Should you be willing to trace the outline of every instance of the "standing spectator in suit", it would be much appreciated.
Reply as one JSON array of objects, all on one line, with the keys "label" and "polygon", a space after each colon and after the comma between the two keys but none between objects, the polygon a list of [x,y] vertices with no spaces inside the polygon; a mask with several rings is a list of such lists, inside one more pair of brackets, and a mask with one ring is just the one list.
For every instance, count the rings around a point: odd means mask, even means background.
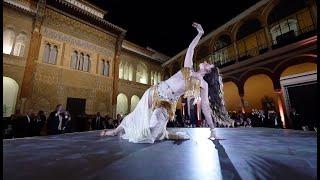
[{"label": "standing spectator in suit", "polygon": [[290,112],[290,118],[292,122],[293,128],[293,129],[297,130],[301,130],[302,128],[301,118],[300,114],[297,113],[295,108],[292,108]]},{"label": "standing spectator in suit", "polygon": [[34,133],[36,128],[35,123],[35,113],[34,115],[33,110],[30,110],[24,118],[25,119],[24,121],[26,124],[26,131],[24,136],[27,137],[33,136],[36,134]]},{"label": "standing spectator in suit", "polygon": [[42,135],[40,133],[46,122],[46,116],[44,115],[44,111],[39,111],[35,119],[35,122],[34,135],[38,136]]},{"label": "standing spectator in suit", "polygon": [[63,123],[63,112],[62,105],[60,104],[56,106],[56,110],[50,113],[50,114],[48,118],[47,127],[47,134],[49,135],[53,135],[62,133]]},{"label": "standing spectator in suit", "polygon": [[96,116],[92,121],[92,130],[100,130],[104,128],[103,125],[104,120],[101,115],[100,112],[97,112]]},{"label": "standing spectator in suit", "polygon": [[23,116],[16,114],[12,117],[13,130],[13,134],[14,138],[19,138],[24,137],[25,134],[24,134],[26,130],[25,131],[26,125],[24,121],[24,118],[22,118]]}]

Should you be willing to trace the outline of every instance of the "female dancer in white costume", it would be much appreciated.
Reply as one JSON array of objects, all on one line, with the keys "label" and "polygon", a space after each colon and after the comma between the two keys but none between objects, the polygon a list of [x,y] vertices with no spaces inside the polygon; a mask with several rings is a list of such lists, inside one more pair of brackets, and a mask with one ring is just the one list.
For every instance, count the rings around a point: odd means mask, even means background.
[{"label": "female dancer in white costume", "polygon": [[224,105],[222,90],[222,84],[218,69],[213,66],[215,65],[205,62],[200,64],[197,72],[193,71],[193,63],[192,61],[195,48],[204,32],[200,24],[194,23],[191,25],[197,29],[198,33],[189,46],[186,55],[184,62],[184,68],[168,79],[157,84],[148,89],[144,94],[134,110],[134,111],[127,115],[116,129],[108,131],[103,130],[100,135],[103,136],[112,136],[123,133],[121,137],[135,143],[154,143],[155,140],[170,139],[189,139],[187,137],[175,134],[170,134],[166,131],[166,127],[168,120],[173,120],[177,102],[182,94],[186,99],[195,98],[195,103],[199,103],[201,105],[201,109],[205,117],[206,123],[210,126],[211,134],[210,139],[217,139],[215,132],[215,125],[213,122],[213,117],[218,123],[229,124],[232,122],[228,115]]}]

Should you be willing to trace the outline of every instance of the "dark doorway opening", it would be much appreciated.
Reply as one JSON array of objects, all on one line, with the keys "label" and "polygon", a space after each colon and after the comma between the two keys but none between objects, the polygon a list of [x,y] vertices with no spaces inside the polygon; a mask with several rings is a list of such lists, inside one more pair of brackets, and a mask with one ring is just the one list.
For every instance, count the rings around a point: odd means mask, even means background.
[{"label": "dark doorway opening", "polygon": [[317,124],[316,121],[317,105],[318,107],[317,100],[317,84],[315,83],[311,83],[309,84],[297,85],[289,87],[288,88],[288,93],[291,107],[295,109],[298,114],[300,114],[301,120],[302,125],[308,126],[309,130],[313,130],[315,125]]},{"label": "dark doorway opening", "polygon": [[86,105],[86,99],[76,98],[67,98],[67,103],[66,110],[70,113],[72,121],[72,124],[73,130],[78,132],[85,131],[86,125],[85,111]]}]

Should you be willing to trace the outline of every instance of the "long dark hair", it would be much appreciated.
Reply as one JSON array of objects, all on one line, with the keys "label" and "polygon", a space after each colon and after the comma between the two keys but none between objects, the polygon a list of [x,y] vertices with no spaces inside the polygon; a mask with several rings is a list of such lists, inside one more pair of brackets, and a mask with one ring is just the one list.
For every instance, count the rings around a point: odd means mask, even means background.
[{"label": "long dark hair", "polygon": [[214,120],[220,124],[227,125],[231,125],[233,121],[228,114],[227,109],[226,110],[223,94],[223,87],[222,78],[217,67],[213,67],[209,73],[204,76],[204,80],[208,83],[208,98],[210,103],[211,111],[212,109],[212,114],[211,114]]}]

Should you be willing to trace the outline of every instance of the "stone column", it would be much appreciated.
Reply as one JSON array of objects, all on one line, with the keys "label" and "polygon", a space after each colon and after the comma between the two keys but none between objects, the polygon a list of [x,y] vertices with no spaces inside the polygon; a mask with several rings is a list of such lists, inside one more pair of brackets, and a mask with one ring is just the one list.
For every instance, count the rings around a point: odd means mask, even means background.
[{"label": "stone column", "polygon": [[285,113],[284,102],[282,89],[275,89],[275,93],[277,94],[277,104],[279,111],[280,116],[283,126],[283,128],[287,128],[287,123],[284,115]]},{"label": "stone column", "polygon": [[151,67],[148,67],[148,71],[147,69],[148,75],[148,85],[151,85]]},{"label": "stone column", "polygon": [[244,100],[244,94],[239,94],[241,103],[240,106],[241,104],[241,112],[244,113],[245,113],[245,109]]},{"label": "stone column", "polygon": [[114,58],[114,63],[113,70],[114,74],[113,79],[113,87],[112,104],[113,114],[113,118],[116,118],[116,114],[117,98],[119,87],[119,65],[121,49],[122,44],[125,34],[126,33],[122,33],[117,39],[115,47]]},{"label": "stone column", "polygon": [[[100,54],[97,54],[95,64],[94,63],[95,67],[95,70],[92,62],[92,66],[91,69],[92,67],[92,72],[99,75],[103,74],[99,72],[100,65],[99,67],[100,63],[99,64],[100,60]],[[109,74],[110,72],[110,67],[109,69]],[[101,68],[102,69],[101,72],[104,70]]]},{"label": "stone column", "polygon": [[133,82],[137,82],[136,79],[137,66],[135,63],[133,66],[133,75],[132,80]]},{"label": "stone column", "polygon": [[272,43],[273,45],[272,39],[270,35],[269,27],[266,25],[264,27],[265,32],[264,30],[265,34],[266,38],[267,38],[268,50],[271,50],[272,48]]},{"label": "stone column", "polygon": [[[33,30],[31,36],[30,43],[27,60],[26,59],[26,64],[23,78],[20,97],[21,97],[21,101],[24,102],[29,98],[30,98],[32,94],[34,73],[35,73],[36,68],[36,62],[35,62],[38,58],[39,51],[41,43],[41,36],[40,32],[43,20],[43,18],[45,11],[45,0],[39,0],[38,5],[37,3],[38,8],[36,13],[36,17],[33,26]],[[22,105],[22,110],[24,113],[25,106],[23,102]]]},{"label": "stone column", "polygon": [[238,64],[239,60],[237,59],[239,59],[237,47],[236,42],[234,42],[233,45],[236,57],[236,61]]},{"label": "stone column", "polygon": [[307,1],[307,6],[309,7],[312,19],[314,23],[316,29],[317,27],[317,6],[315,1],[313,0],[307,0],[306,3]]},{"label": "stone column", "polygon": [[20,113],[23,114],[26,112],[25,107],[25,105],[27,98],[21,98],[21,104],[20,109]]},{"label": "stone column", "polygon": [[128,101],[128,113],[132,112],[131,111],[131,99],[132,95],[129,94],[127,97]]}]

